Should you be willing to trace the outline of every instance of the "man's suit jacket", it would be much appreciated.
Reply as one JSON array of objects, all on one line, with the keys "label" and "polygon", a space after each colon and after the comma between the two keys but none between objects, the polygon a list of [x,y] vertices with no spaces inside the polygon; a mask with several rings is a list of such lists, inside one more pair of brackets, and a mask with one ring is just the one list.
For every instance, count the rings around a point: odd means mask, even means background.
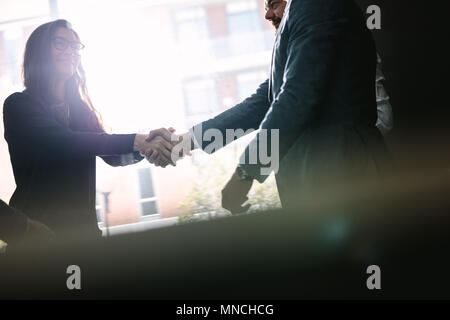
[{"label": "man's suit jacket", "polygon": [[[372,37],[366,26],[362,13],[352,0],[290,0],[287,5],[275,39],[272,58],[270,78],[259,87],[256,93],[241,103],[217,116],[193,128],[193,132],[197,139],[201,139],[200,133],[211,128],[219,129],[225,134],[226,129],[241,128],[245,130],[251,128],[278,129],[280,137],[279,149],[280,171],[297,172],[296,179],[308,180],[318,171],[322,171],[325,156],[329,161],[336,161],[334,167],[338,168],[348,160],[354,161],[355,153],[366,166],[369,156],[367,145],[378,139],[375,144],[380,144],[381,136],[375,127],[377,116],[375,89],[376,51]],[[244,164],[244,169],[262,183],[268,175],[261,175],[260,169],[262,164]],[[259,133],[253,142],[258,146]],[[202,141],[202,149],[209,143]],[[277,183],[281,194],[279,179],[277,175]],[[352,159],[348,159],[349,149]],[[286,158],[289,152],[291,156]]]}]

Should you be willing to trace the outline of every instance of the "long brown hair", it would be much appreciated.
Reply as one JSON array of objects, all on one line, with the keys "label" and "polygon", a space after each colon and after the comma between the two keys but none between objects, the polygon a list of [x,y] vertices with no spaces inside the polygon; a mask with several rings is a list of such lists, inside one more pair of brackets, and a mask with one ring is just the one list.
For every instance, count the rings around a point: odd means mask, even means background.
[{"label": "long brown hair", "polygon": [[[42,25],[34,30],[27,41],[24,55],[23,68],[23,77],[24,85],[28,94],[40,102],[44,107],[49,105],[51,100],[50,91],[50,80],[54,70],[51,60],[51,42],[58,28],[65,28],[71,30],[79,40],[78,34],[72,29],[71,25],[68,21],[60,19]],[[100,115],[93,106],[86,85],[86,81],[85,72],[80,62],[74,74],[70,79],[66,81],[65,90],[65,100],[69,105],[71,116],[81,120],[75,122],[76,129],[85,131],[104,132],[102,121]],[[70,123],[74,123],[73,118]]]}]

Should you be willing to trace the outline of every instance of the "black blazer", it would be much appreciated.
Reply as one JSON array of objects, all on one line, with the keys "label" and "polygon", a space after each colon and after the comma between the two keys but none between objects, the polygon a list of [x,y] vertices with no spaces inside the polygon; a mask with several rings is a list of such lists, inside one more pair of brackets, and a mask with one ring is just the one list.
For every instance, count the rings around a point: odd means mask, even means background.
[{"label": "black blazer", "polygon": [[[376,128],[377,110],[375,92],[376,50],[374,42],[360,10],[352,0],[290,0],[287,5],[275,39],[272,57],[270,78],[260,85],[256,93],[241,103],[213,118],[203,122],[192,129],[194,135],[204,150],[210,142],[200,140],[207,129],[218,129],[225,137],[227,129],[256,129],[279,130],[279,172],[277,166],[272,170],[294,178],[287,188],[279,188],[283,179],[278,173],[277,178],[278,189],[282,198],[283,189],[300,190],[301,182],[313,186],[313,180],[321,180],[327,168],[334,167],[336,172],[349,172],[348,164],[355,162],[354,167],[367,167],[367,163],[378,158],[378,149],[384,149],[382,138]],[[262,182],[267,178],[268,174],[262,174],[263,162],[257,159],[256,164],[247,163],[243,166],[249,175]],[[256,145],[255,151],[260,147],[260,134],[250,143]],[[271,138],[267,137],[269,151]],[[252,149],[248,147],[245,154]]]},{"label": "black blazer", "polygon": [[125,134],[115,135],[103,133],[83,131],[79,129],[88,116],[82,114],[75,107],[71,106],[71,115],[69,127],[58,122],[46,108],[28,94],[24,92],[11,94],[4,103],[4,118],[5,138],[8,143],[12,166],[17,187],[10,201],[10,205],[25,213],[31,218],[41,221],[46,224],[57,233],[63,231],[83,230],[96,235],[100,233],[97,224],[95,205],[96,199],[95,179],[96,175],[96,156],[109,156],[104,159],[112,165],[122,165],[134,163],[142,159],[142,157],[129,157],[125,163],[118,160],[110,155],[132,154],[135,134]]}]

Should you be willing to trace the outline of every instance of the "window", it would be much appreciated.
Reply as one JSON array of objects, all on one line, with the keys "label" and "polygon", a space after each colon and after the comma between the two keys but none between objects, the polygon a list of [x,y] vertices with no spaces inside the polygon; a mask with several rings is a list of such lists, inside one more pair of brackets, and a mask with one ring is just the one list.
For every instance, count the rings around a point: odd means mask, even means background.
[{"label": "window", "polygon": [[3,56],[5,60],[0,63],[5,66],[4,67],[11,80],[11,84],[15,86],[19,85],[21,80],[20,71],[21,70],[20,65],[21,61],[20,60],[23,56],[22,52],[24,44],[23,35],[22,29],[19,27],[7,29],[3,33],[3,42],[2,46],[4,50]]},{"label": "window", "polygon": [[209,33],[205,10],[201,7],[195,7],[193,8],[185,9],[175,12],[175,18],[176,30],[181,54],[184,55],[198,58],[200,56],[207,56],[209,53],[208,46],[209,38]]},{"label": "window", "polygon": [[151,170],[148,166],[147,168],[141,168],[137,170],[138,173],[139,189],[141,216],[153,216],[158,214],[159,212],[156,195],[153,182],[153,178],[151,174]]},{"label": "window", "polygon": [[228,27],[229,33],[229,45],[233,56],[234,55],[239,55],[257,52],[265,50],[265,44],[264,33],[262,29],[261,18],[261,13],[258,8],[256,0],[246,0],[244,1],[232,2],[226,5]]},{"label": "window", "polygon": [[141,205],[142,215],[153,215],[158,213],[157,204],[156,206],[156,201],[149,201],[147,202],[141,202]]},{"label": "window", "polygon": [[22,21],[29,20],[33,19],[37,17],[48,16],[50,11],[49,0],[35,0],[31,1],[25,0],[15,0],[13,1],[0,1],[0,21],[3,23],[16,23]]},{"label": "window", "polygon": [[229,34],[238,34],[248,32],[253,32],[261,30],[260,15],[261,14],[258,8],[257,2],[253,0],[248,0],[246,1],[232,2],[226,5]]},{"label": "window", "polygon": [[218,108],[218,102],[216,90],[214,81],[211,79],[192,80],[184,83],[184,89],[186,112],[188,116],[192,116],[202,114],[209,114],[215,112]]}]

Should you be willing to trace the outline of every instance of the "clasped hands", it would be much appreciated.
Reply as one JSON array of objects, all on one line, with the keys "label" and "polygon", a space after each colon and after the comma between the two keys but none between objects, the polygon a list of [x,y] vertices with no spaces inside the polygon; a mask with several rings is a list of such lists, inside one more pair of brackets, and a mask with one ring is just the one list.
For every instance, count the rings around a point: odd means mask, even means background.
[{"label": "clasped hands", "polygon": [[184,155],[190,155],[190,152],[193,148],[193,143],[191,138],[189,132],[181,135],[175,135],[175,129],[171,128],[159,128],[161,129],[152,130],[148,135],[142,134],[137,134],[134,143],[134,151],[139,151],[142,156],[145,156],[148,161],[156,166],[159,166],[164,168],[168,165],[176,166],[176,162],[180,159],[184,157]]},{"label": "clasped hands", "polygon": [[[176,135],[173,128],[162,128],[150,131],[149,135],[137,134],[135,139],[134,150],[139,152],[146,157],[148,161],[156,166],[160,166],[164,168],[168,165],[176,166],[176,162],[186,155],[190,155],[190,151],[194,149],[194,142],[189,132],[181,135]],[[253,179],[240,181],[236,177],[234,173],[222,191],[222,206],[234,214],[246,212],[250,208],[250,204],[244,204],[248,199],[247,195],[253,184]]]}]

